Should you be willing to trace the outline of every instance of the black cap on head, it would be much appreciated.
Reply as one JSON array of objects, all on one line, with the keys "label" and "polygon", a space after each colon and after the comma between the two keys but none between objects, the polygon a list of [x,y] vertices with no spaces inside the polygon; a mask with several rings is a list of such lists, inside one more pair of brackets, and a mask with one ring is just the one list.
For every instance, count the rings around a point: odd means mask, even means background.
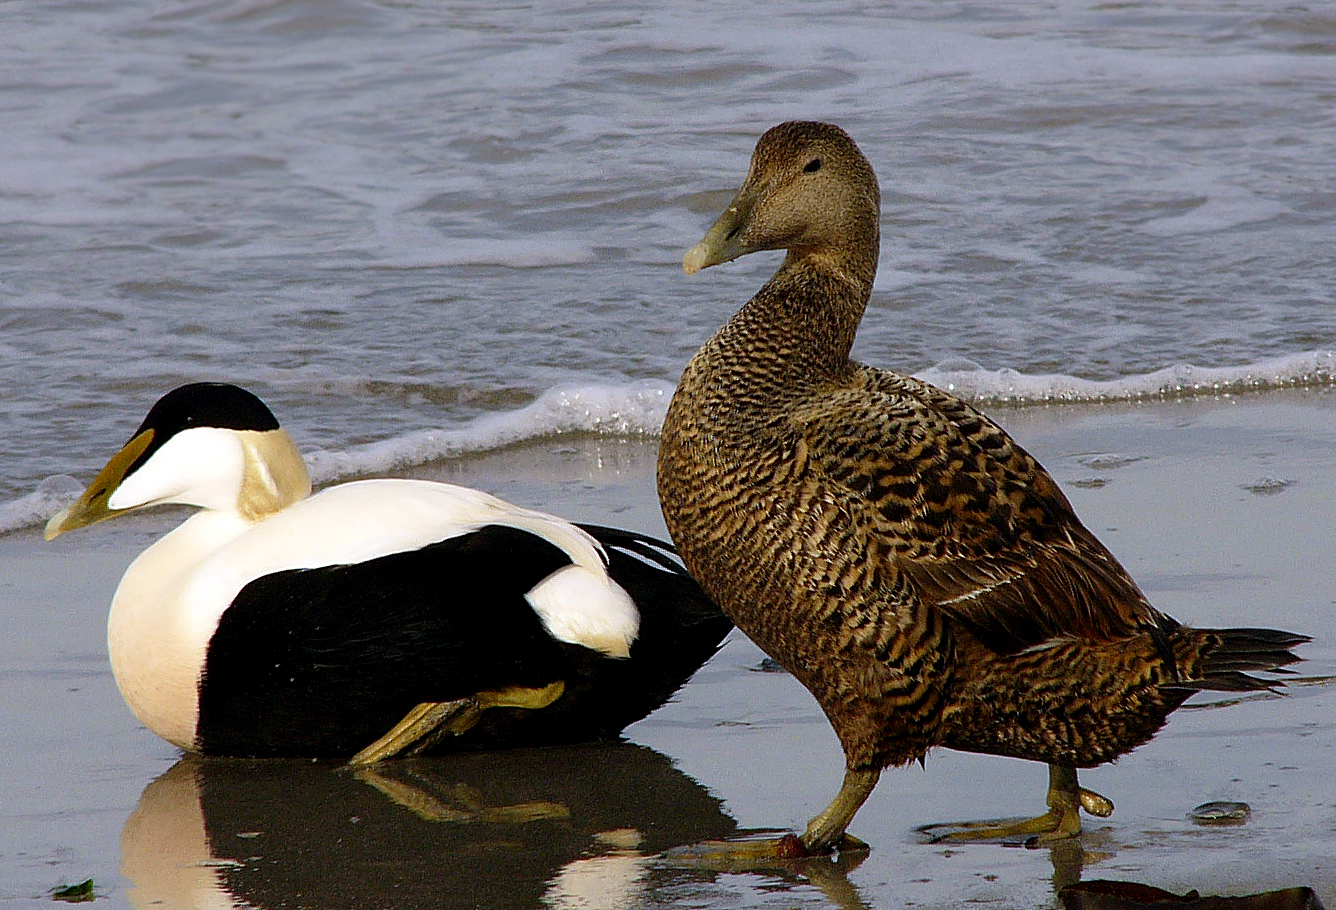
[{"label": "black cap on head", "polygon": [[169,392],[155,403],[131,439],[149,430],[153,431],[152,441],[125,473],[130,474],[150,458],[161,446],[175,435],[188,429],[204,427],[235,430],[262,431],[277,430],[280,425],[268,407],[254,394],[238,386],[226,383],[204,382],[184,385]]},{"label": "black cap on head", "polygon": [[236,430],[267,431],[279,429],[279,423],[267,406],[253,393],[232,384],[207,382],[183,385],[166,394],[153,406],[134,435],[153,429],[156,441],[164,441],[180,431],[195,427],[208,427]]}]

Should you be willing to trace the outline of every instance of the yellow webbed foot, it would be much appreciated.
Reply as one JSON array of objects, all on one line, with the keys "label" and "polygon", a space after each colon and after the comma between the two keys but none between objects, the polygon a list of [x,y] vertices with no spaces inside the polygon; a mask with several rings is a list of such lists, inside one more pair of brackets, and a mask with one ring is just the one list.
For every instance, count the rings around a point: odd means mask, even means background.
[{"label": "yellow webbed foot", "polygon": [[1113,803],[1104,796],[1079,786],[1075,768],[1050,764],[1050,782],[1047,800],[1049,811],[1037,817],[1014,821],[991,821],[928,825],[917,829],[933,843],[949,843],[1020,840],[1029,846],[1036,846],[1078,836],[1081,832],[1080,810],[1101,818],[1110,816],[1114,809]]},{"label": "yellow webbed foot", "polygon": [[463,734],[473,727],[488,708],[508,707],[535,710],[547,707],[559,698],[565,690],[565,684],[560,680],[543,687],[509,687],[498,690],[480,692],[472,696],[445,702],[424,702],[412,708],[399,723],[384,735],[352,757],[348,763],[348,767],[363,767],[392,758],[423,752],[446,736]]},{"label": "yellow webbed foot", "polygon": [[795,861],[825,856],[835,851],[842,857],[856,855],[858,863],[870,848],[866,843],[846,833],[846,829],[855,814],[871,793],[881,773],[876,770],[847,770],[840,790],[830,805],[810,821],[803,835],[759,836],[723,841],[708,841],[668,851],[664,858],[673,863],[723,871],[760,871],[791,866]]}]

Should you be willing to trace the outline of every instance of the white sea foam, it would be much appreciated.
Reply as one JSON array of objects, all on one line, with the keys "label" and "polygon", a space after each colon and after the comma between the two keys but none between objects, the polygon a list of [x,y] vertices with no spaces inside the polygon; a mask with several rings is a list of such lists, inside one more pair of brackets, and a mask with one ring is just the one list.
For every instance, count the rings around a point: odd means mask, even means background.
[{"label": "white sea foam", "polygon": [[[320,449],[305,454],[314,482],[324,484],[352,477],[376,475],[444,459],[485,452],[545,437],[581,433],[628,437],[658,435],[674,387],[658,380],[621,386],[572,386],[549,390],[528,406],[512,411],[489,414],[456,428],[427,429],[341,450]],[[82,483],[67,474],[46,478],[34,492],[0,504],[0,534],[44,523],[53,513],[72,502],[82,490]]]},{"label": "white sea foam", "polygon": [[60,509],[74,501],[82,490],[82,485],[73,477],[62,474],[49,477],[42,481],[34,491],[10,501],[0,503],[0,534],[6,533],[27,527],[44,525],[47,520]]},{"label": "white sea foam", "polygon": [[320,450],[306,455],[315,483],[324,483],[347,477],[381,473],[439,460],[492,450],[540,438],[571,433],[588,433],[623,436],[657,435],[673,390],[670,384],[655,381],[626,386],[583,386],[552,389],[526,407],[513,411],[488,414],[458,428],[429,429],[340,451]]},{"label": "white sea foam", "polygon": [[[623,436],[657,436],[674,388],[661,380],[625,385],[583,385],[552,389],[522,409],[488,414],[460,426],[426,429],[342,450],[320,449],[305,455],[317,485],[354,477],[384,474],[440,460],[461,457],[564,434],[592,434]],[[1180,364],[1142,375],[1102,381],[1057,374],[1026,374],[1012,369],[984,370],[966,361],[946,362],[917,373],[918,377],[970,401],[986,405],[1021,406],[1056,403],[1098,405],[1106,403],[1245,394],[1272,390],[1336,385],[1336,351],[1324,350],[1291,355],[1240,367],[1209,368]],[[37,525],[78,496],[81,483],[65,474],[45,479],[33,492],[0,505],[0,534]]]},{"label": "white sea foam", "polygon": [[1047,403],[1096,403],[1236,394],[1286,388],[1316,387],[1336,384],[1336,351],[1322,350],[1284,356],[1241,367],[1200,367],[1181,363],[1142,375],[1102,381],[1057,374],[1025,374],[1012,369],[984,370],[965,362],[942,363],[917,375],[921,378],[975,403],[1007,404],[1016,406]]}]

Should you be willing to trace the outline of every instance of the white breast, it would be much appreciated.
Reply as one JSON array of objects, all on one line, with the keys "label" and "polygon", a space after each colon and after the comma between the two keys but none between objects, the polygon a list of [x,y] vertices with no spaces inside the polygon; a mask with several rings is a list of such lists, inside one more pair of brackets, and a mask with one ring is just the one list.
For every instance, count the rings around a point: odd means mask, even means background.
[{"label": "white breast", "polygon": [[[156,734],[184,749],[193,749],[198,705],[198,681],[209,636],[201,637],[191,609],[184,604],[182,594],[204,558],[248,530],[250,525],[234,514],[205,511],[194,516],[146,550],[128,568],[114,597],[108,620],[108,647],[113,673],[124,698],[136,717]],[[226,601],[216,608],[209,604],[207,611],[220,615]]]}]

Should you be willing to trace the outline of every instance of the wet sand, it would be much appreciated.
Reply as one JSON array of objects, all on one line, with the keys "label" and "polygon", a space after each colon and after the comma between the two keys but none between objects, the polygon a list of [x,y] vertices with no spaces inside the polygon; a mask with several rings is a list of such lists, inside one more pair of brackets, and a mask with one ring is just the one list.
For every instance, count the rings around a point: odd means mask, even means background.
[{"label": "wet sand", "polygon": [[[1336,393],[1326,391],[1178,402],[992,411],[1056,476],[1091,529],[1118,555],[1158,606],[1190,625],[1268,625],[1314,635],[1286,697],[1198,698],[1176,714],[1158,738],[1115,764],[1082,773],[1082,783],[1116,802],[1111,819],[1088,819],[1081,842],[1034,850],[997,845],[946,847],[924,843],[915,828],[929,823],[1034,814],[1043,808],[1045,769],[1022,761],[938,751],[921,768],[890,769],[851,829],[874,847],[860,864],[817,863],[771,874],[674,869],[651,857],[670,845],[760,827],[799,828],[834,795],[842,755],[815,703],[787,674],[758,671],[762,653],[737,634],[670,705],[628,730],[626,744],[415,760],[360,778],[314,762],[189,761],[137,725],[121,701],[107,667],[104,636],[106,607],[125,564],[175,519],[163,513],[95,527],[46,545],[35,528],[0,539],[0,870],[0,907],[50,907],[49,888],[93,878],[99,906],[504,907],[710,907],[1055,906],[1057,887],[1078,880],[1133,880],[1180,893],[1239,894],[1305,884],[1336,907],[1336,711],[1333,606],[1336,602]],[[562,438],[416,471],[577,518],[663,533],[653,487],[654,442]],[[1240,827],[1206,828],[1186,819],[1193,806],[1212,800],[1246,801],[1252,817]]]}]

